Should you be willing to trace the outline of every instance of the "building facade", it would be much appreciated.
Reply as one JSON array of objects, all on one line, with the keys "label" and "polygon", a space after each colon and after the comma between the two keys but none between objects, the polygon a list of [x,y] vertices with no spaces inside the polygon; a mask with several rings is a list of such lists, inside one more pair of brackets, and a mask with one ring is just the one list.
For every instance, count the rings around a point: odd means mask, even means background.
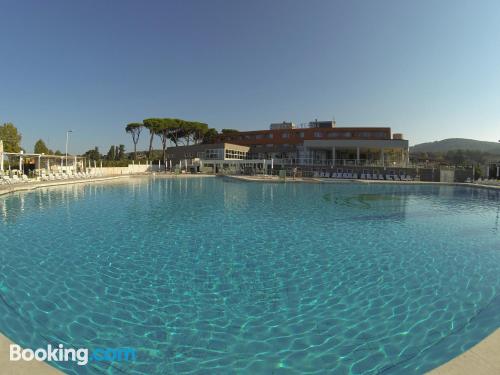
[{"label": "building facade", "polygon": [[314,121],[306,128],[274,128],[269,130],[247,131],[218,136],[218,143],[226,142],[249,147],[247,158],[254,159],[283,159],[285,164],[314,165],[406,165],[409,161],[409,144],[400,133],[391,134],[391,127],[336,127],[335,121]]},{"label": "building facade", "polygon": [[247,159],[250,147],[242,145],[219,142],[221,143],[207,144],[201,144],[186,146],[169,147],[166,152],[166,158],[173,161],[175,163],[185,160],[199,159],[202,160],[242,160]]}]

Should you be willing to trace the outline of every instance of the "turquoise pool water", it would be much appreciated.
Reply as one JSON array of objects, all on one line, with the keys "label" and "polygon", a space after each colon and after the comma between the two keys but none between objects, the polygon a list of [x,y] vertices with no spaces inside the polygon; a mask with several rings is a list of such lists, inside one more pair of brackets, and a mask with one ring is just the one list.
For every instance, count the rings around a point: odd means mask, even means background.
[{"label": "turquoise pool water", "polygon": [[0,331],[23,346],[33,348],[62,343],[67,347],[133,347],[138,355],[136,362],[92,363],[82,368],[72,363],[56,364],[71,374],[419,374],[435,367],[464,351],[500,326],[500,194],[495,191],[446,186],[414,186],[345,184],[283,184],[234,182],[220,178],[174,179],[134,179],[113,184],[70,186],[0,197]]}]

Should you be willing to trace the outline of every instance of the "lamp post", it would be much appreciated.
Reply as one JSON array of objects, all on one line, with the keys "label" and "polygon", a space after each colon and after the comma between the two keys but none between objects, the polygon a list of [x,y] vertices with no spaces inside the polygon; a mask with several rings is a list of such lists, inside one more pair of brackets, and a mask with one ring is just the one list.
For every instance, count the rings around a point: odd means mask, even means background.
[{"label": "lamp post", "polygon": [[69,133],[72,133],[72,130],[68,130],[66,133],[66,141],[65,154],[66,168],[67,166],[68,149],[69,136]]}]

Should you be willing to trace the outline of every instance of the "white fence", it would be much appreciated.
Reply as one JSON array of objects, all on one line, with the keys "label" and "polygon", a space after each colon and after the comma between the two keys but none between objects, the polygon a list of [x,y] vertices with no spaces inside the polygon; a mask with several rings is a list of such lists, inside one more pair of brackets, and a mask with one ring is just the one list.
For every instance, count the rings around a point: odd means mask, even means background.
[{"label": "white fence", "polygon": [[126,167],[102,167],[90,168],[90,174],[98,174],[106,176],[119,175],[124,175],[140,173],[151,171],[151,165],[145,164],[130,164]]}]

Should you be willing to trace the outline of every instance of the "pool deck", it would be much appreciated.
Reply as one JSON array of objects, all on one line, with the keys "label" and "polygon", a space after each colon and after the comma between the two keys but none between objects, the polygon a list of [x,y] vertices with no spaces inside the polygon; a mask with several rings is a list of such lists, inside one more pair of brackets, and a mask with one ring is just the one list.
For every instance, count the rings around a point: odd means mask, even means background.
[{"label": "pool deck", "polygon": [[214,175],[200,174],[181,174],[177,175],[169,173],[143,173],[139,174],[120,175],[96,177],[84,179],[71,179],[50,181],[30,182],[26,183],[6,184],[0,185],[0,196],[3,195],[15,192],[32,190],[41,188],[77,184],[112,181],[119,179],[152,177],[157,178],[190,178],[211,177],[215,177]]},{"label": "pool deck", "polygon": [[29,361],[10,361],[9,355],[10,351],[10,345],[14,343],[6,337],[0,334],[0,374],[19,375],[62,375],[63,373],[45,362],[35,361],[37,360]]},{"label": "pool deck", "polygon": [[428,375],[487,375],[500,374],[500,328],[499,328],[472,348],[437,368],[429,372]]},{"label": "pool deck", "polygon": [[332,183],[348,183],[371,184],[388,184],[411,185],[439,185],[460,186],[480,188],[498,190],[500,190],[500,185],[487,185],[474,183],[444,182],[418,181],[399,181],[377,180],[346,179],[325,178],[313,177],[307,177],[295,178],[287,177],[285,181],[276,176],[245,176],[241,175],[235,176],[228,175],[223,177],[225,177],[242,181],[255,182],[264,182],[309,183],[323,183],[327,184]]},{"label": "pool deck", "polygon": [[20,191],[27,191],[35,189],[56,186],[87,183],[100,182],[127,178],[131,177],[128,175],[121,175],[117,176],[97,177],[85,179],[59,180],[51,181],[35,182],[21,183],[6,185],[0,185],[0,196],[2,195]]}]

